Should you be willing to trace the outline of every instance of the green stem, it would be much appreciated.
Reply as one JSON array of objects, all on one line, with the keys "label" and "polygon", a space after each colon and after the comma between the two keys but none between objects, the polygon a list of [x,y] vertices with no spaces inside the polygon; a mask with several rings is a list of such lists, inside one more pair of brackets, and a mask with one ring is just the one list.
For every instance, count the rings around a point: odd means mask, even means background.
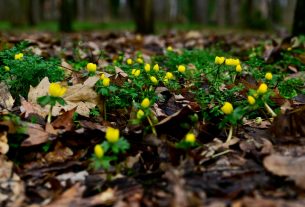
[{"label": "green stem", "polygon": [[149,116],[147,116],[148,121],[151,127],[152,131],[155,136],[157,136],[157,133],[155,128]]},{"label": "green stem", "polygon": [[229,133],[227,137],[226,143],[230,143],[231,139],[232,139],[233,131],[233,127],[231,124],[229,131]]},{"label": "green stem", "polygon": [[276,117],[277,115],[265,101],[264,104],[264,105],[267,111],[272,117]]},{"label": "green stem", "polygon": [[53,106],[51,105],[50,109],[48,114],[47,123],[51,123],[52,112]]}]

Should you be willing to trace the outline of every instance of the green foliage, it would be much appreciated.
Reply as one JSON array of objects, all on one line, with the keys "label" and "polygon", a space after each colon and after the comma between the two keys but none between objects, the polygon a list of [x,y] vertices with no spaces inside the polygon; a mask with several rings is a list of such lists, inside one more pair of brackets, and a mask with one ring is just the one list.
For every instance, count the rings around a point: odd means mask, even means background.
[{"label": "green foliage", "polygon": [[[51,82],[63,80],[64,76],[64,71],[57,65],[60,65],[58,60],[52,59],[46,60],[39,56],[32,54],[30,50],[26,50],[29,43],[23,42],[10,49],[7,49],[0,51],[0,81],[4,81],[8,86],[12,94],[16,99],[20,95],[26,97],[29,90],[30,86],[36,86],[44,77],[48,77]],[[24,53],[23,59],[19,60],[15,60],[14,56],[19,53]],[[3,70],[6,65],[11,69],[8,71]]]},{"label": "green foliage", "polygon": [[281,82],[278,86],[278,88],[280,92],[281,96],[282,96],[287,99],[289,99],[293,98],[299,94],[301,94],[299,93],[305,94],[304,83],[304,79],[300,78],[292,78],[285,80]]}]

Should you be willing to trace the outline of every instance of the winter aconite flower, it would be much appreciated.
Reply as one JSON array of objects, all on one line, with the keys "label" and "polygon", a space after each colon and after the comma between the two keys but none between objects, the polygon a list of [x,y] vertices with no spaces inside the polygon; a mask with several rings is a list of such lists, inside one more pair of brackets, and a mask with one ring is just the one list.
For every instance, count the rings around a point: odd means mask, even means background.
[{"label": "winter aconite flower", "polygon": [[149,72],[151,67],[150,64],[146,63],[144,67],[144,70],[147,72]]},{"label": "winter aconite flower", "polygon": [[183,65],[179,65],[178,67],[178,71],[182,73],[184,73],[186,69],[187,68]]},{"label": "winter aconite flower", "polygon": [[94,73],[96,70],[97,69],[97,65],[93,63],[88,63],[86,67],[87,71],[90,72]]},{"label": "winter aconite flower", "polygon": [[241,72],[242,70],[242,69],[241,65],[237,65],[236,68],[236,72]]},{"label": "winter aconite flower", "polygon": [[137,117],[137,119],[139,119],[143,118],[144,114],[144,111],[140,109],[141,110],[138,110],[136,115]]},{"label": "winter aconite flower", "polygon": [[153,84],[156,85],[158,84],[158,81],[156,77],[155,76],[151,76],[150,79]]},{"label": "winter aconite flower", "polygon": [[4,70],[7,72],[11,70],[10,69],[8,66],[4,66]]},{"label": "winter aconite flower", "polygon": [[137,62],[140,64],[143,64],[143,59],[141,58],[137,58]]},{"label": "winter aconite flower", "polygon": [[103,86],[108,87],[110,84],[110,78],[106,77],[102,80],[102,82]]},{"label": "winter aconite flower", "polygon": [[219,64],[220,65],[224,63],[225,59],[224,57],[220,57],[216,56],[215,59],[215,64]]},{"label": "winter aconite flower", "polygon": [[132,59],[128,58],[127,61],[126,61],[128,65],[131,65],[133,63]]},{"label": "winter aconite flower", "polygon": [[119,139],[119,130],[111,127],[108,127],[106,131],[106,133],[105,138],[106,138],[108,142],[112,143],[116,143]]},{"label": "winter aconite flower", "polygon": [[221,110],[224,114],[228,115],[232,113],[233,111],[233,107],[231,103],[227,102],[226,101],[222,107],[221,106]]},{"label": "winter aconite flower", "polygon": [[174,78],[174,75],[170,72],[166,72],[165,77],[165,78],[169,80]]},{"label": "winter aconite flower", "polygon": [[24,53],[17,53],[19,54],[15,54],[14,59],[17,60],[22,60],[24,55],[22,54]]},{"label": "winter aconite flower", "polygon": [[100,80],[102,80],[106,78],[105,74],[103,72],[100,76]]},{"label": "winter aconite flower", "polygon": [[196,140],[196,136],[192,133],[188,133],[185,137],[185,141],[190,143],[194,143]]},{"label": "winter aconite flower", "polygon": [[240,65],[240,61],[241,60],[237,59],[230,58],[225,60],[225,64],[231,66],[235,66]]},{"label": "winter aconite flower", "polygon": [[247,98],[248,102],[250,105],[254,105],[255,103],[256,102],[254,97],[252,96],[248,96]]},{"label": "winter aconite flower", "polygon": [[143,101],[141,102],[141,106],[144,108],[148,108],[150,105],[150,100],[147,98],[143,99]]},{"label": "winter aconite flower", "polygon": [[267,92],[268,88],[268,86],[264,83],[262,83],[257,90],[258,95],[259,94],[263,94]]},{"label": "winter aconite flower", "polygon": [[170,46],[168,46],[167,49],[167,51],[173,51],[173,48]]},{"label": "winter aconite flower", "polygon": [[159,70],[159,66],[160,65],[156,64],[153,66],[153,70],[156,72],[160,71]]},{"label": "winter aconite flower", "polygon": [[271,72],[267,72],[265,75],[265,79],[268,80],[272,80],[273,75],[272,74]]},{"label": "winter aconite flower", "polygon": [[64,95],[66,91],[66,88],[61,86],[59,83],[51,83],[49,87],[49,91],[48,91],[50,96],[56,97],[60,97]]},{"label": "winter aconite flower", "polygon": [[104,155],[104,151],[101,145],[95,145],[94,150],[94,152],[97,158],[102,158]]}]

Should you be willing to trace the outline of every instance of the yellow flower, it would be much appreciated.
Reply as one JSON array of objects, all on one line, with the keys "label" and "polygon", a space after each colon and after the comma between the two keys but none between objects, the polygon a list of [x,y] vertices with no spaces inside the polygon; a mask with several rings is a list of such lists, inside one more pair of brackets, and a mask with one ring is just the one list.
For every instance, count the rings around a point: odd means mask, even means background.
[{"label": "yellow flower", "polygon": [[151,76],[150,78],[151,82],[155,85],[158,84],[158,81],[156,77],[155,76]]},{"label": "yellow flower", "polygon": [[170,46],[168,46],[167,49],[167,51],[173,51],[173,48]]},{"label": "yellow flower", "polygon": [[132,69],[132,70],[131,74],[134,75],[136,71],[136,69]]},{"label": "yellow flower", "polygon": [[169,80],[169,79],[165,77],[163,80],[164,83],[167,84]]},{"label": "yellow flower", "polygon": [[144,115],[144,111],[140,109],[139,111],[138,109],[137,115],[136,113],[137,119],[141,119]]},{"label": "yellow flower", "polygon": [[151,71],[150,70],[150,64],[146,63],[144,67],[144,70],[147,72]]},{"label": "yellow flower", "polygon": [[10,69],[8,66],[4,66],[4,70],[7,72],[11,70]]},{"label": "yellow flower", "polygon": [[232,113],[233,111],[233,107],[231,103],[227,102],[225,102],[221,109],[222,112],[228,115]]},{"label": "yellow flower", "polygon": [[225,64],[231,66],[235,66],[240,65],[240,60],[238,59],[234,59],[230,58],[225,60]]},{"label": "yellow flower", "polygon": [[127,61],[126,61],[128,65],[131,65],[133,63],[132,59],[128,58]]},{"label": "yellow flower", "polygon": [[141,58],[137,58],[137,62],[140,64],[143,64],[143,59]]},{"label": "yellow flower", "polygon": [[137,77],[139,76],[141,71],[139,69],[135,71],[134,76]]},{"label": "yellow flower", "polygon": [[95,72],[97,68],[97,65],[93,63],[88,63],[86,67],[88,72]]},{"label": "yellow flower", "polygon": [[264,83],[262,83],[257,90],[258,95],[259,94],[263,94],[267,92],[268,88],[268,86]]},{"label": "yellow flower", "polygon": [[273,80],[272,79],[273,76],[271,72],[267,72],[265,75],[265,79],[269,80]]},{"label": "yellow flower", "polygon": [[119,139],[119,130],[111,127],[108,127],[106,131],[106,133],[105,138],[106,138],[108,142],[112,143],[116,143]]},{"label": "yellow flower", "polygon": [[173,74],[171,72],[167,72],[165,76],[166,79],[173,79]]},{"label": "yellow flower", "polygon": [[225,60],[225,58],[224,57],[220,57],[216,56],[215,59],[215,64],[223,64]]},{"label": "yellow flower", "polygon": [[187,68],[183,65],[179,65],[178,67],[178,71],[182,73],[184,73],[186,69]]},{"label": "yellow flower", "polygon": [[15,54],[14,59],[17,60],[22,60],[24,55],[22,54],[24,53],[17,53],[19,54]]},{"label": "yellow flower", "polygon": [[108,87],[110,84],[110,78],[106,77],[102,80],[102,82],[103,86]]},{"label": "yellow flower", "polygon": [[61,86],[59,83],[51,83],[49,87],[49,91],[48,91],[50,96],[56,97],[60,97],[64,95],[66,91],[66,88]]},{"label": "yellow flower", "polygon": [[106,78],[105,74],[103,73],[101,73],[100,80],[102,80]]},{"label": "yellow flower", "polygon": [[293,49],[290,47],[288,47],[287,50],[290,51]]},{"label": "yellow flower", "polygon": [[196,136],[192,133],[188,133],[185,137],[185,141],[190,143],[194,143],[196,140]]},{"label": "yellow flower", "polygon": [[241,65],[237,65],[236,68],[236,72],[241,72],[242,70],[242,69]]},{"label": "yellow flower", "polygon": [[252,96],[248,96],[247,98],[248,102],[250,105],[254,105],[256,101],[254,97]]},{"label": "yellow flower", "polygon": [[143,99],[143,101],[141,102],[141,106],[144,108],[148,108],[150,105],[150,100],[147,98]]},{"label": "yellow flower", "polygon": [[159,65],[157,64],[155,64],[153,68],[154,71],[157,72],[159,71]]},{"label": "yellow flower", "polygon": [[94,152],[97,158],[102,158],[104,154],[104,151],[101,145],[95,145],[94,150]]}]

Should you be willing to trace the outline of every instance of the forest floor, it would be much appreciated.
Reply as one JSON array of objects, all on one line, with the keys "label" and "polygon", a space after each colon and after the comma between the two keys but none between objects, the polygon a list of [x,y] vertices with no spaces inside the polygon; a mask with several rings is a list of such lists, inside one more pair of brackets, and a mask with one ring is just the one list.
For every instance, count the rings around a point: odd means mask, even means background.
[{"label": "forest floor", "polygon": [[[143,36],[127,32],[101,34],[97,32],[68,34],[40,33],[0,34],[0,206],[15,207],[114,206],[119,207],[142,206],[275,207],[301,207],[305,205],[305,37],[280,38],[266,34],[204,34],[194,31]],[[51,90],[49,82],[58,82],[61,86]],[[53,103],[58,102],[54,107],[50,107]]]}]

